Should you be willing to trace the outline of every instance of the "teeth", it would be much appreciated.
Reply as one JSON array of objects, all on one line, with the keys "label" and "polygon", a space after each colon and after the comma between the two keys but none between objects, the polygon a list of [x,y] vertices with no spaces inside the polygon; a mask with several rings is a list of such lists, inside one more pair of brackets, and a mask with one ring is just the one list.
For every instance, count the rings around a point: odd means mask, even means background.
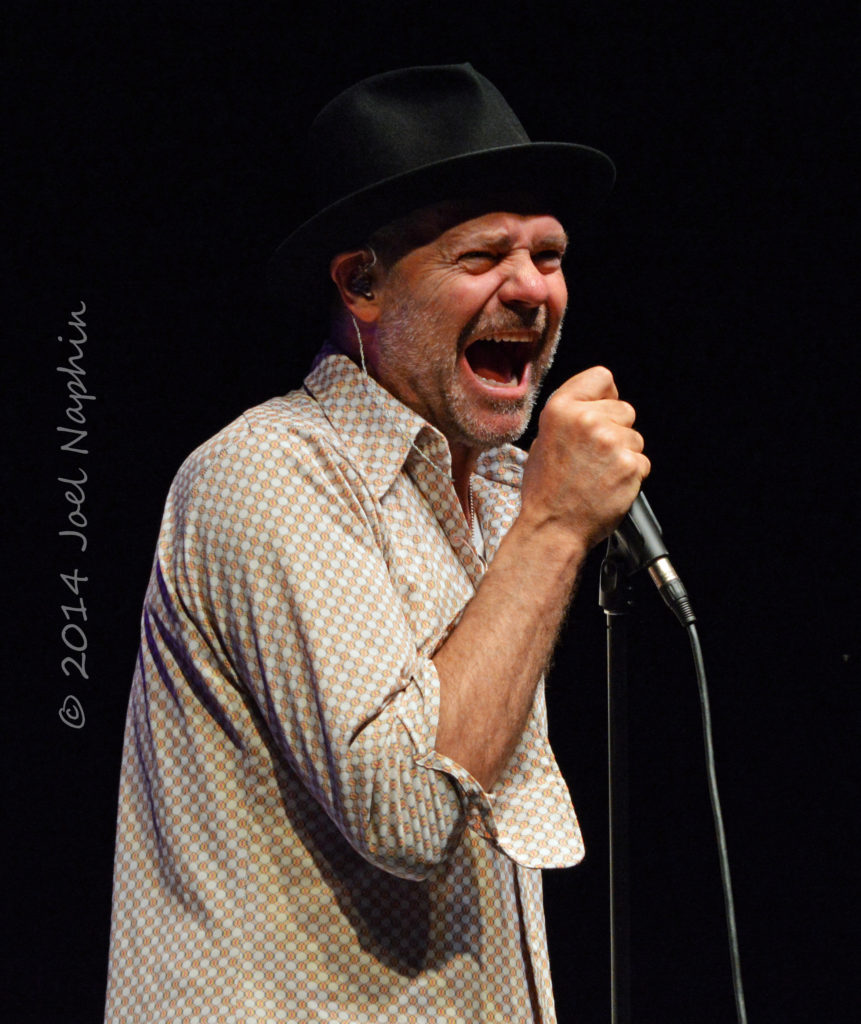
[{"label": "teeth", "polygon": [[532,344],[531,339],[508,337],[497,337],[493,336],[480,340],[490,341],[496,343],[525,344]]},{"label": "teeth", "polygon": [[512,375],[507,382],[503,382],[487,378],[479,374],[475,374],[477,379],[488,385],[498,387],[506,387],[517,384],[517,378]]}]

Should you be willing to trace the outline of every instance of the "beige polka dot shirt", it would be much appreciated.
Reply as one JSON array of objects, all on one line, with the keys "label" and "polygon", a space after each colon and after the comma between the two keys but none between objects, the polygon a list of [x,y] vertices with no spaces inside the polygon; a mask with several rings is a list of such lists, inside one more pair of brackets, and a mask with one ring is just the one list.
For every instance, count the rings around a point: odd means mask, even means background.
[{"label": "beige polka dot shirt", "polygon": [[[170,489],[142,618],[142,640],[128,710],[120,791],[106,1021],[113,1022],[342,1022],[348,1024],[435,1022],[554,1022],[539,869],[576,863],[584,852],[571,801],[548,744],[543,688],[513,759],[490,794],[461,767],[433,751],[440,687],[431,658],[481,581],[484,567],[452,486],[448,447],[442,435],[365,376],[345,357],[329,352],[320,357],[302,389],[249,410],[185,461]],[[524,453],[509,446],[485,453],[473,478],[474,504],[488,561],[517,514]]]}]

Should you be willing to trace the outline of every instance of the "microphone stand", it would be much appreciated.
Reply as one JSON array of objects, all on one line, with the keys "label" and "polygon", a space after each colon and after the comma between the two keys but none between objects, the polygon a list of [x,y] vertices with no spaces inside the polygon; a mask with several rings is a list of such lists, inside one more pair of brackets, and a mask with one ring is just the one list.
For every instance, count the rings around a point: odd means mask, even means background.
[{"label": "microphone stand", "polygon": [[628,744],[627,616],[633,605],[629,576],[646,567],[663,599],[683,626],[692,629],[695,619],[685,587],[670,562],[660,526],[644,494],[640,492],[626,516],[609,540],[600,575],[599,602],[606,615],[608,739],[608,779],[611,1011],[611,1024],[631,1024],[630,981],[630,880],[629,875]]},{"label": "microphone stand", "polygon": [[627,616],[633,604],[629,580],[630,567],[618,538],[615,534],[610,540],[600,573],[599,604],[605,610],[606,632],[608,754],[609,880],[611,1016],[611,1024],[631,1024],[630,982],[630,891],[629,858]]},{"label": "microphone stand", "polygon": [[628,576],[646,567],[662,598],[688,633],[695,664],[702,711],[709,793],[714,819],[725,904],[734,994],[739,1024],[747,1024],[727,850],[715,772],[709,703],[704,664],[693,612],[687,590],[670,562],[660,526],[642,491],[609,541],[600,576],[599,603],[606,613],[607,627],[609,831],[611,1003],[611,1024],[630,1024],[630,917],[629,854],[627,708],[627,655],[626,616],[632,605]]}]

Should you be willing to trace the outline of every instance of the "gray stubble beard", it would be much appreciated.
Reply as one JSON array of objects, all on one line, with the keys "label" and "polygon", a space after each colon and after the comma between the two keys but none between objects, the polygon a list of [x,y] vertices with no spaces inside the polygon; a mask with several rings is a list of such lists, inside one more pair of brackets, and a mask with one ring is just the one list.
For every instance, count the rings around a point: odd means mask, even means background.
[{"label": "gray stubble beard", "polygon": [[[521,425],[503,433],[495,433],[485,427],[471,408],[469,399],[458,386],[453,372],[449,372],[450,363],[443,364],[436,356],[432,361],[444,371],[436,376],[438,380],[446,379],[450,385],[445,391],[446,405],[450,414],[446,423],[434,424],[451,440],[485,450],[518,440],[524,433],[529,423],[543,383],[555,357],[561,335],[563,316],[550,340],[541,364],[533,364],[533,371],[538,371],[538,379],[533,381],[526,395],[521,400],[501,399],[491,401],[491,407],[497,415],[521,415]],[[415,353],[417,358],[427,358],[427,339],[436,335],[441,317],[431,317],[413,304],[411,295],[398,299],[396,307],[386,315],[386,323],[379,326],[377,343],[380,354],[391,353],[396,362],[404,351]],[[425,330],[420,334],[416,327],[419,319],[425,324]]]}]

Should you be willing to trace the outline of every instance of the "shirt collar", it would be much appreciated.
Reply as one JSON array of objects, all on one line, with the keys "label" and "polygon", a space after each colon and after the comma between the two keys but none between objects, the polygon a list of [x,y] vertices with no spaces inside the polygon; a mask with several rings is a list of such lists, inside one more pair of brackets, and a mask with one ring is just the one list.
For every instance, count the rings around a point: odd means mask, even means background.
[{"label": "shirt collar", "polygon": [[[351,459],[360,471],[378,499],[387,491],[402,468],[413,447],[420,448],[424,455],[450,464],[447,442],[439,431],[368,376],[348,357],[327,343],[319,354],[304,384],[338,434]],[[483,453],[479,458],[476,473],[486,479],[516,487],[520,484],[527,453],[507,444]]]}]

